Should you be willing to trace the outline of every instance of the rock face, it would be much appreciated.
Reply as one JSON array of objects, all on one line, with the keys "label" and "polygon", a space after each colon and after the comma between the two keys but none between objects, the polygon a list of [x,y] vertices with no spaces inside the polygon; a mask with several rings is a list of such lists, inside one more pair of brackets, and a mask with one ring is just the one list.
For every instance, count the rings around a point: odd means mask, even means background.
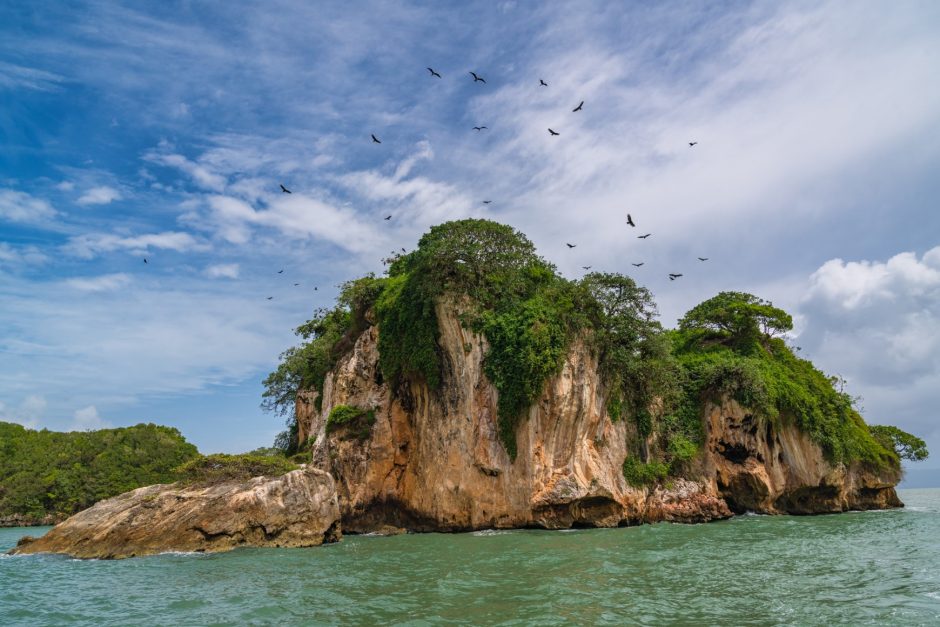
[{"label": "rock face", "polygon": [[12,552],[16,554],[35,553],[62,553],[81,558],[123,558],[172,551],[216,552],[243,546],[300,547],[319,545],[339,538],[338,526],[339,511],[333,479],[324,472],[308,467],[274,478],[258,477],[245,481],[229,481],[206,487],[171,484],[148,486],[102,501],[62,522],[39,539],[24,538]]},{"label": "rock face", "polygon": [[763,422],[733,401],[706,406],[707,457],[706,474],[714,477],[717,491],[735,512],[754,511],[765,513],[809,514],[847,511],[853,509],[880,509],[903,506],[893,488],[900,479],[900,473],[868,468],[861,464],[845,465],[831,465],[825,459],[821,449],[784,417],[782,428]]},{"label": "rock face", "polygon": [[[370,326],[325,380],[321,411],[314,409],[314,393],[301,394],[296,407],[300,433],[313,438],[314,464],[335,477],[344,530],[362,533],[391,526],[413,530],[465,530],[493,527],[542,527],[613,526],[663,520],[697,522],[728,517],[735,511],[811,513],[900,505],[892,487],[899,479],[863,469],[828,465],[819,447],[794,428],[754,428],[744,409],[731,402],[706,409],[707,445],[698,481],[677,480],[666,489],[637,488],[626,483],[621,469],[628,452],[627,443],[637,437],[629,421],[612,422],[604,410],[604,391],[595,359],[587,348],[577,342],[571,347],[561,372],[547,383],[542,395],[516,429],[518,456],[512,462],[497,436],[497,392],[482,372],[487,340],[461,326],[454,304],[441,303],[436,307],[446,370],[441,393],[434,393],[424,385],[412,383],[392,394],[378,369],[378,328]],[[375,410],[376,421],[366,440],[344,432],[343,427],[327,434],[326,421],[332,407],[342,404]]]}]

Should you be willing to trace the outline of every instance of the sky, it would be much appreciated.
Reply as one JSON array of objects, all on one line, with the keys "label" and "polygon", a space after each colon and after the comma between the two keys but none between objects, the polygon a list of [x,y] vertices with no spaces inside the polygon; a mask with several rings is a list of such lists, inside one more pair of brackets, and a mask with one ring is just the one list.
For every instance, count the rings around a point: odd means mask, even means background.
[{"label": "sky", "polygon": [[37,2],[0,4],[0,419],[58,431],[154,422],[177,427],[204,452],[237,452],[271,444],[284,419],[261,411],[262,378],[276,366],[279,353],[297,341],[291,330],[334,299],[339,283],[367,272],[383,272],[382,257],[414,243],[433,224],[466,217],[491,218],[522,230],[568,278],[592,269],[628,274],[654,293],[666,327],[699,302],[724,290],[750,291],[795,314],[792,344],[827,373],[842,376],[870,423],[895,424],[924,438],[940,464],[940,162],[940,2],[390,2]]}]

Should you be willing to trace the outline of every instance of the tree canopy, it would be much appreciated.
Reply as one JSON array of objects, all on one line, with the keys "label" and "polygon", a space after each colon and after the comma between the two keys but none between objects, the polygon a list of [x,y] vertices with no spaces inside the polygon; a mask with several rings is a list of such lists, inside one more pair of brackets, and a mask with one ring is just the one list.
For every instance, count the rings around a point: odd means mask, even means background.
[{"label": "tree canopy", "polygon": [[199,455],[196,447],[185,440],[177,429],[151,424],[140,424],[132,427],[78,432],[55,432],[47,430],[31,430],[17,424],[0,422],[0,516],[18,515],[37,520],[50,516],[60,518],[84,509],[98,501],[142,486],[176,480],[175,468]]},{"label": "tree canopy", "polygon": [[886,425],[870,425],[869,429],[874,437],[885,447],[895,451],[900,458],[910,461],[922,461],[928,458],[928,452],[925,441],[894,426]]},{"label": "tree canopy", "polygon": [[792,329],[792,317],[784,311],[751,294],[740,292],[727,291],[705,301],[691,309],[679,322],[680,329],[687,332],[696,332],[700,339],[718,341],[733,347],[742,352],[753,351],[761,340],[782,334]]}]

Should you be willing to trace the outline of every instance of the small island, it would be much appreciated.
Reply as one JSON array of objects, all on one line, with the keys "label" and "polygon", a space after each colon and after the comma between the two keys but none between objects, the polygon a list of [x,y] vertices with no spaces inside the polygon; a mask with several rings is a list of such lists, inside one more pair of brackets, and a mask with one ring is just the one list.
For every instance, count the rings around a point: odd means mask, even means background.
[{"label": "small island", "polygon": [[38,540],[25,540],[14,552],[58,552],[87,557],[121,557],[173,550],[212,551],[247,545],[310,546],[338,539],[342,533],[454,532],[490,528],[611,527],[663,521],[701,523],[745,512],[812,514],[902,507],[894,488],[901,476],[901,458],[921,459],[927,455],[923,441],[892,426],[868,426],[845,391],[786,343],[791,316],[752,294],[725,291],[693,308],[670,330],[659,324],[652,294],[626,275],[594,272],[574,281],[563,277],[524,235],[505,225],[483,220],[461,220],[432,227],[413,251],[388,258],[386,277],[367,276],[346,282],[336,303],[296,329],[302,343],[282,353],[280,366],[265,380],[264,407],[287,416],[287,427],[274,444],[287,467],[247,468],[236,458],[189,464],[190,478],[121,494],[71,517]]}]

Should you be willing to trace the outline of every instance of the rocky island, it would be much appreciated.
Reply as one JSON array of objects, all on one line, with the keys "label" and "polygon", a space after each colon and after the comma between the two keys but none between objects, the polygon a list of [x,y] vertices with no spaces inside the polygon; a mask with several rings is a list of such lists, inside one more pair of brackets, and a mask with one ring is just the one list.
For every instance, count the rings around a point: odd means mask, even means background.
[{"label": "rocky island", "polygon": [[303,343],[283,353],[280,367],[266,379],[265,406],[288,416],[288,430],[278,438],[279,447],[304,466],[280,477],[251,478],[198,489],[174,484],[142,488],[102,502],[58,525],[42,539],[22,543],[14,552],[59,552],[85,557],[119,557],[171,550],[222,550],[242,545],[309,546],[336,539],[342,532],[463,531],[486,528],[611,527],[661,521],[706,522],[745,512],[815,514],[902,506],[894,489],[901,476],[900,458],[924,442],[893,427],[869,427],[834,381],[795,354],[782,337],[792,326],[790,315],[753,295],[727,291],[691,309],[672,331],[660,326],[651,294],[627,276],[597,272],[570,281],[536,253],[531,241],[509,227],[482,220],[465,220],[432,227],[413,252],[389,258],[387,276],[368,276],[346,283],[334,308],[320,311],[297,331]]}]

